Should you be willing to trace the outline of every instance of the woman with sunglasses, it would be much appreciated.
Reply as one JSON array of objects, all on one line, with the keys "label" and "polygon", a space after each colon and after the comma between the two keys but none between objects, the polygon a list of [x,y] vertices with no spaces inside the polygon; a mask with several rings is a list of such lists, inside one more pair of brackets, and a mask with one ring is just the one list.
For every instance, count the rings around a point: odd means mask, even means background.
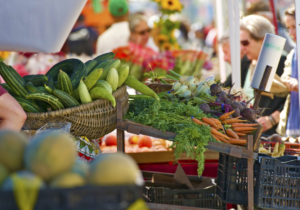
[{"label": "woman with sunglasses", "polygon": [[[290,92],[285,103],[284,108],[280,115],[280,121],[277,130],[278,133],[283,136],[300,136],[299,110],[299,106],[298,83],[298,73],[297,58],[296,51],[294,48],[287,57],[285,64],[284,72],[281,78],[287,87]],[[285,11],[285,23],[290,35],[295,42],[296,40],[296,31],[295,10],[295,6],[293,5]]]},{"label": "woman with sunglasses", "polygon": [[[254,98],[254,90],[250,87],[252,78],[254,71],[264,39],[266,33],[275,34],[274,27],[269,20],[261,16],[255,15],[252,15],[245,17],[241,20],[240,29],[241,51],[246,55],[249,60],[251,60],[251,64],[249,68],[241,69],[242,73],[246,75],[243,88],[246,95],[250,98]],[[264,134],[268,135],[272,135],[276,132],[276,128],[279,121],[279,115],[283,108],[286,98],[275,97],[271,94],[262,95],[259,105],[262,108],[266,108],[262,115],[257,121],[263,125],[263,130]],[[276,71],[277,75],[281,76],[283,72],[284,64],[285,59],[286,61],[286,56],[282,55],[277,69]]]},{"label": "woman with sunglasses", "polygon": [[150,37],[151,30],[148,25],[146,17],[143,15],[138,13],[130,16],[129,21],[129,26],[130,32],[131,32],[129,41],[138,45],[142,47],[146,47],[146,43],[147,44]]}]

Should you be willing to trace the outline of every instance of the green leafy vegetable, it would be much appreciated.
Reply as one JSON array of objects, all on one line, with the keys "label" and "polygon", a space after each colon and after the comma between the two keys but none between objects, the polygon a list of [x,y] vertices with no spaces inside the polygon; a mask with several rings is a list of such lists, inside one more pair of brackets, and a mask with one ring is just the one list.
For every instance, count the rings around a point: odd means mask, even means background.
[{"label": "green leafy vegetable", "polygon": [[209,141],[215,141],[211,135],[208,127],[198,125],[191,120],[191,116],[201,119],[202,117],[206,117],[206,114],[201,111],[198,107],[192,106],[192,102],[187,104],[163,100],[158,101],[154,99],[138,98],[130,102],[129,110],[125,118],[135,122],[154,127],[160,130],[173,132],[177,134],[171,147],[175,149],[175,157],[178,158],[182,153],[186,152],[188,156],[198,161],[198,175],[201,176],[204,168],[204,157],[205,147]]}]

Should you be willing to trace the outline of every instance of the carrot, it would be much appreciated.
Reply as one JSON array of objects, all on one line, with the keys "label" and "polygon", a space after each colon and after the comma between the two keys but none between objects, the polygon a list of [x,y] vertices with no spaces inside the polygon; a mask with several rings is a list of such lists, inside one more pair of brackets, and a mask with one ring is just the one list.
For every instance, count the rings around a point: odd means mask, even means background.
[{"label": "carrot", "polygon": [[[223,137],[218,135],[214,135],[217,139],[218,137],[218,140],[228,144],[230,144],[230,142]],[[212,133],[212,135],[213,135],[213,134]]]},{"label": "carrot", "polygon": [[218,119],[214,118],[208,118],[213,121],[214,121],[214,122],[219,128],[220,129],[221,129],[225,132],[222,124]]},{"label": "carrot", "polygon": [[221,142],[218,137],[214,136],[216,135],[211,134],[216,141]]},{"label": "carrot", "polygon": [[246,140],[234,139],[229,139],[229,142],[232,144],[238,145],[242,145],[243,146],[247,144],[247,141]]},{"label": "carrot", "polygon": [[229,137],[217,131],[215,128],[211,127],[211,132],[212,134],[220,136],[226,139],[229,139]]},{"label": "carrot", "polygon": [[226,118],[230,118],[228,117],[236,111],[234,109],[233,111],[226,113],[220,116],[219,119],[222,121],[228,119]]},{"label": "carrot", "polygon": [[240,123],[234,123],[232,124],[231,124],[233,128],[236,127],[253,127],[258,126],[258,124],[254,124]]},{"label": "carrot", "polygon": [[247,122],[247,120],[243,120],[235,118],[231,118],[233,119],[229,119],[222,121],[222,124],[229,124],[238,123]]},{"label": "carrot", "polygon": [[198,124],[201,125],[209,126],[209,125],[195,118],[192,118],[193,121]]},{"label": "carrot", "polygon": [[231,129],[227,129],[226,132],[226,134],[230,137],[237,139],[239,139],[239,136],[233,131]]},{"label": "carrot", "polygon": [[238,136],[246,136],[246,134],[245,133],[235,132]]},{"label": "carrot", "polygon": [[256,128],[250,127],[236,127],[232,129],[237,132],[250,131],[256,130]]},{"label": "carrot", "polygon": [[203,117],[202,120],[203,122],[208,124],[212,127],[213,127],[217,129],[219,129],[219,125],[218,127],[214,122],[215,121],[210,120],[209,118]]}]

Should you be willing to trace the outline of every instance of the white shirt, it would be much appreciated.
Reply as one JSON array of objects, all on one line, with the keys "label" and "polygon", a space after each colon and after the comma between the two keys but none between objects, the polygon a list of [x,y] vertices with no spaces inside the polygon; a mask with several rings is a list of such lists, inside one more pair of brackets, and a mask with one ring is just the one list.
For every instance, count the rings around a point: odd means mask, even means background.
[{"label": "white shirt", "polygon": [[97,44],[96,54],[99,55],[110,52],[115,49],[119,47],[126,46],[128,45],[130,34],[129,25],[127,21],[122,21],[124,22],[115,23],[101,35],[98,37]]}]

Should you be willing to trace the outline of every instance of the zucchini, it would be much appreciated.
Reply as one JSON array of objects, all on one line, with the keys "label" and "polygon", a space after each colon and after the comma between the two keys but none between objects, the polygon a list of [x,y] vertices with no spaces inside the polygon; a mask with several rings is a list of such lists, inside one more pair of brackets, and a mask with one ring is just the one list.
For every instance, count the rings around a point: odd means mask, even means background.
[{"label": "zucchini", "polygon": [[97,64],[89,73],[89,74],[93,71],[97,69],[102,69],[107,66],[108,66],[114,62],[114,60],[112,59],[108,59],[110,60],[105,60]]},{"label": "zucchini", "polygon": [[115,60],[111,63],[107,65],[104,67],[103,68],[103,73],[99,79],[101,80],[105,80],[111,68],[116,68],[120,65],[121,61],[118,59]]},{"label": "zucchini", "polygon": [[100,55],[93,59],[99,63],[105,60],[114,59],[115,55],[113,52],[108,52],[110,53],[107,53]]},{"label": "zucchini", "polygon": [[[88,90],[89,91],[96,83],[98,79],[99,79],[103,72],[103,69],[99,69],[95,70],[84,79],[84,83],[86,86]],[[74,97],[78,100],[80,100],[79,93],[79,88],[78,88],[74,90]]]},{"label": "zucchini", "polygon": [[117,106],[116,105],[116,101],[113,95],[108,92],[105,88],[99,87],[94,87],[90,92],[90,94],[93,100],[101,99],[105,99],[110,101],[111,102],[113,107]]},{"label": "zucchini", "polygon": [[44,110],[40,107],[34,104],[29,100],[23,97],[17,96],[15,97],[14,97],[22,107],[23,108],[25,112],[29,112],[36,113],[44,112]]},{"label": "zucchini", "polygon": [[82,80],[80,80],[80,83],[78,88],[79,90],[79,96],[82,104],[88,103],[93,101],[92,100],[92,99],[86,86]]},{"label": "zucchini", "polygon": [[63,91],[72,96],[74,96],[73,91],[72,84],[70,79],[67,73],[66,73],[61,70],[60,69],[60,73],[58,75],[58,89]]},{"label": "zucchini", "polygon": [[37,75],[27,75],[23,77],[23,78],[26,83],[30,82],[35,86],[40,86],[44,84],[44,83],[48,81],[48,77],[45,75],[39,74]]},{"label": "zucchini", "polygon": [[7,85],[8,85],[12,92],[13,93],[17,95],[17,96],[21,96],[25,97],[28,93],[24,87],[24,85],[16,79],[15,75],[17,74],[13,68],[9,68],[7,65],[2,62],[0,62],[0,74],[5,81]]},{"label": "zucchini", "polygon": [[53,95],[57,97],[64,105],[67,108],[78,106],[80,106],[79,102],[73,97],[65,92],[61,90],[54,90],[53,93]]},{"label": "zucchini", "polygon": [[98,64],[96,60],[90,60],[85,63],[87,74],[88,75],[91,70]]},{"label": "zucchini", "polygon": [[32,93],[34,94],[30,94],[26,95],[26,99],[40,100],[45,102],[49,104],[52,109],[52,110],[56,110],[63,109],[64,107],[64,106],[60,100],[56,97],[52,95],[43,93]]},{"label": "zucchini", "polygon": [[128,76],[124,83],[122,83],[128,86],[145,95],[151,96],[152,97],[156,99],[156,100],[160,100],[158,96],[157,96],[155,92],[146,85],[142,83],[136,79],[132,77],[129,74]]},{"label": "zucchini", "polygon": [[71,79],[73,90],[77,88],[79,84],[81,78],[87,76],[86,71],[86,67],[84,63],[78,59],[67,59],[65,60],[60,62],[53,66],[46,74],[47,76],[51,75],[54,80],[57,80],[58,75],[60,70],[61,70],[67,73]]}]

